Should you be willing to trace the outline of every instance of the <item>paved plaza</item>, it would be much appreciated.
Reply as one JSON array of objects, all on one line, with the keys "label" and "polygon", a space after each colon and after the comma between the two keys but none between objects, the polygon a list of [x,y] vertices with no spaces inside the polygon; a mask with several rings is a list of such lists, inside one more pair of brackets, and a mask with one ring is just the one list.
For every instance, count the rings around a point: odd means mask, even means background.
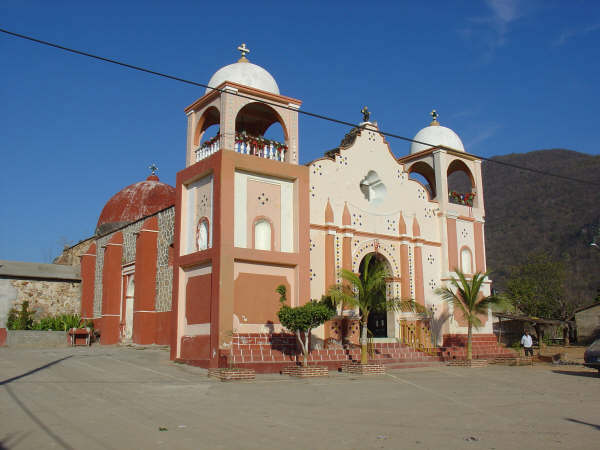
[{"label": "paved plaza", "polygon": [[333,373],[327,378],[303,380],[277,375],[258,375],[254,382],[225,383],[206,378],[206,370],[169,362],[165,349],[95,346],[38,350],[0,349],[0,449],[419,449],[537,449],[564,448],[591,449],[600,447],[600,379],[595,371],[577,367],[558,367],[542,364],[531,367],[492,366],[472,369],[440,366],[390,371],[386,376],[362,377]]}]

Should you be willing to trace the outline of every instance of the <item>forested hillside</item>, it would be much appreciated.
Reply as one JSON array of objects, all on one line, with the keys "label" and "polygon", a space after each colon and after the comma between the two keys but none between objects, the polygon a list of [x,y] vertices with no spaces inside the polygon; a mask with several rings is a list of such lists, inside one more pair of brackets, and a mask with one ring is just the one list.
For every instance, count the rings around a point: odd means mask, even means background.
[{"label": "forested hillside", "polygon": [[[498,290],[504,288],[510,265],[521,264],[530,253],[546,252],[555,259],[564,261],[567,268],[567,293],[573,302],[580,304],[590,303],[596,296],[600,287],[600,250],[588,246],[600,225],[600,186],[574,182],[515,169],[491,162],[483,162],[484,193],[486,214],[486,245],[488,268],[494,271],[492,277]],[[600,157],[561,149],[551,149],[499,156],[494,159],[576,178],[600,183]]]}]

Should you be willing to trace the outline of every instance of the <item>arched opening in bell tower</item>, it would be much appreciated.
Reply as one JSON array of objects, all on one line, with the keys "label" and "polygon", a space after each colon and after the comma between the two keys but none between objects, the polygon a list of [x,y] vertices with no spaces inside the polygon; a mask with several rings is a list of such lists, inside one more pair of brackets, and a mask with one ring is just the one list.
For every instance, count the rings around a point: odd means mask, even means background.
[{"label": "arched opening in bell tower", "polygon": [[193,147],[196,153],[196,161],[202,159],[219,150],[220,144],[220,112],[216,107],[212,106],[205,110],[196,125],[193,138]]},{"label": "arched opening in bell tower", "polygon": [[254,102],[246,105],[240,109],[236,117],[235,126],[235,137],[236,151],[281,161],[285,160],[289,138],[287,129],[284,121],[275,109],[268,105],[258,102]]},{"label": "arched opening in bell tower", "polygon": [[447,172],[447,183],[449,199],[450,203],[460,204],[473,207],[475,195],[475,182],[472,174],[465,162],[459,159],[455,159],[449,164]]},{"label": "arched opening in bell tower", "polygon": [[435,171],[427,162],[419,161],[410,166],[409,171],[409,179],[416,181],[422,184],[428,192],[430,199],[434,199],[437,194],[435,178]]}]

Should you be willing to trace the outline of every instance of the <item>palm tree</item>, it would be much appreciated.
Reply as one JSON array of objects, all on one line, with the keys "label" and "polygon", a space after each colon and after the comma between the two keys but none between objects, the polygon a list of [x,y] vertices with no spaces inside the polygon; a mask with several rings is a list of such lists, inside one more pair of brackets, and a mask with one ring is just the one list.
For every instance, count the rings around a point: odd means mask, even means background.
[{"label": "palm tree", "polygon": [[462,312],[468,324],[467,347],[467,361],[472,361],[472,331],[473,327],[478,328],[482,326],[480,315],[487,315],[489,307],[496,307],[501,305],[503,301],[499,296],[484,296],[481,292],[481,287],[484,280],[488,276],[489,272],[482,273],[480,272],[475,273],[469,281],[460,270],[455,270],[458,279],[452,277],[449,283],[450,286],[441,287],[436,290],[443,300],[451,304]]},{"label": "palm tree", "polygon": [[369,254],[364,258],[363,272],[360,276],[346,269],[340,270],[339,275],[344,282],[330,288],[328,294],[336,304],[343,304],[359,308],[361,327],[361,364],[368,364],[367,338],[368,328],[367,329],[368,319],[371,312],[383,312],[393,310],[410,310],[422,312],[426,309],[412,300],[386,299],[386,279],[389,275],[386,266],[380,261],[373,259],[373,254]]}]

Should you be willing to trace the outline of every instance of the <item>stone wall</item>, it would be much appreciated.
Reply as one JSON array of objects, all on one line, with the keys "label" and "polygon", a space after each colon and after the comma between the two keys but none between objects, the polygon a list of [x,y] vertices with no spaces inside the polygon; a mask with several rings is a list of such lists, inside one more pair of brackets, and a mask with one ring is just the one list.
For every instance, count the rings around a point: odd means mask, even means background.
[{"label": "stone wall", "polygon": [[7,347],[18,348],[44,348],[65,347],[69,346],[69,340],[66,332],[62,331],[46,331],[24,330],[10,330],[7,332],[6,345]]},{"label": "stone wall", "polygon": [[[156,292],[155,303],[156,311],[162,312],[171,310],[172,285],[172,266],[169,260],[169,252],[173,241],[175,208],[171,207],[157,213],[159,230],[158,239]],[[150,216],[146,216],[139,220],[109,234],[97,238],[96,243],[97,247],[94,292],[94,317],[102,317],[102,278],[104,263],[104,247],[116,232],[123,233],[123,265],[135,262],[136,254],[136,237],[143,224]]]},{"label": "stone wall", "polygon": [[76,267],[80,267],[80,256],[85,253],[87,249],[94,239],[95,238],[91,237],[80,242],[71,247],[64,249],[60,256],[56,257],[52,264],[70,265]]},{"label": "stone wall", "polygon": [[[0,310],[14,308],[19,309],[23,301],[29,301],[30,309],[36,311],[35,318],[41,318],[49,315],[68,314],[79,314],[80,310],[81,294],[81,283],[73,281],[47,280],[33,280],[4,278],[0,280],[0,303],[5,304]],[[4,315],[0,311],[0,316]]]},{"label": "stone wall", "polygon": [[174,222],[175,208],[170,208],[158,213],[158,226],[159,230],[158,241],[157,267],[156,284],[156,311],[162,312],[171,310],[172,296],[172,288],[173,268],[169,260],[169,252],[173,243],[174,231]]}]

